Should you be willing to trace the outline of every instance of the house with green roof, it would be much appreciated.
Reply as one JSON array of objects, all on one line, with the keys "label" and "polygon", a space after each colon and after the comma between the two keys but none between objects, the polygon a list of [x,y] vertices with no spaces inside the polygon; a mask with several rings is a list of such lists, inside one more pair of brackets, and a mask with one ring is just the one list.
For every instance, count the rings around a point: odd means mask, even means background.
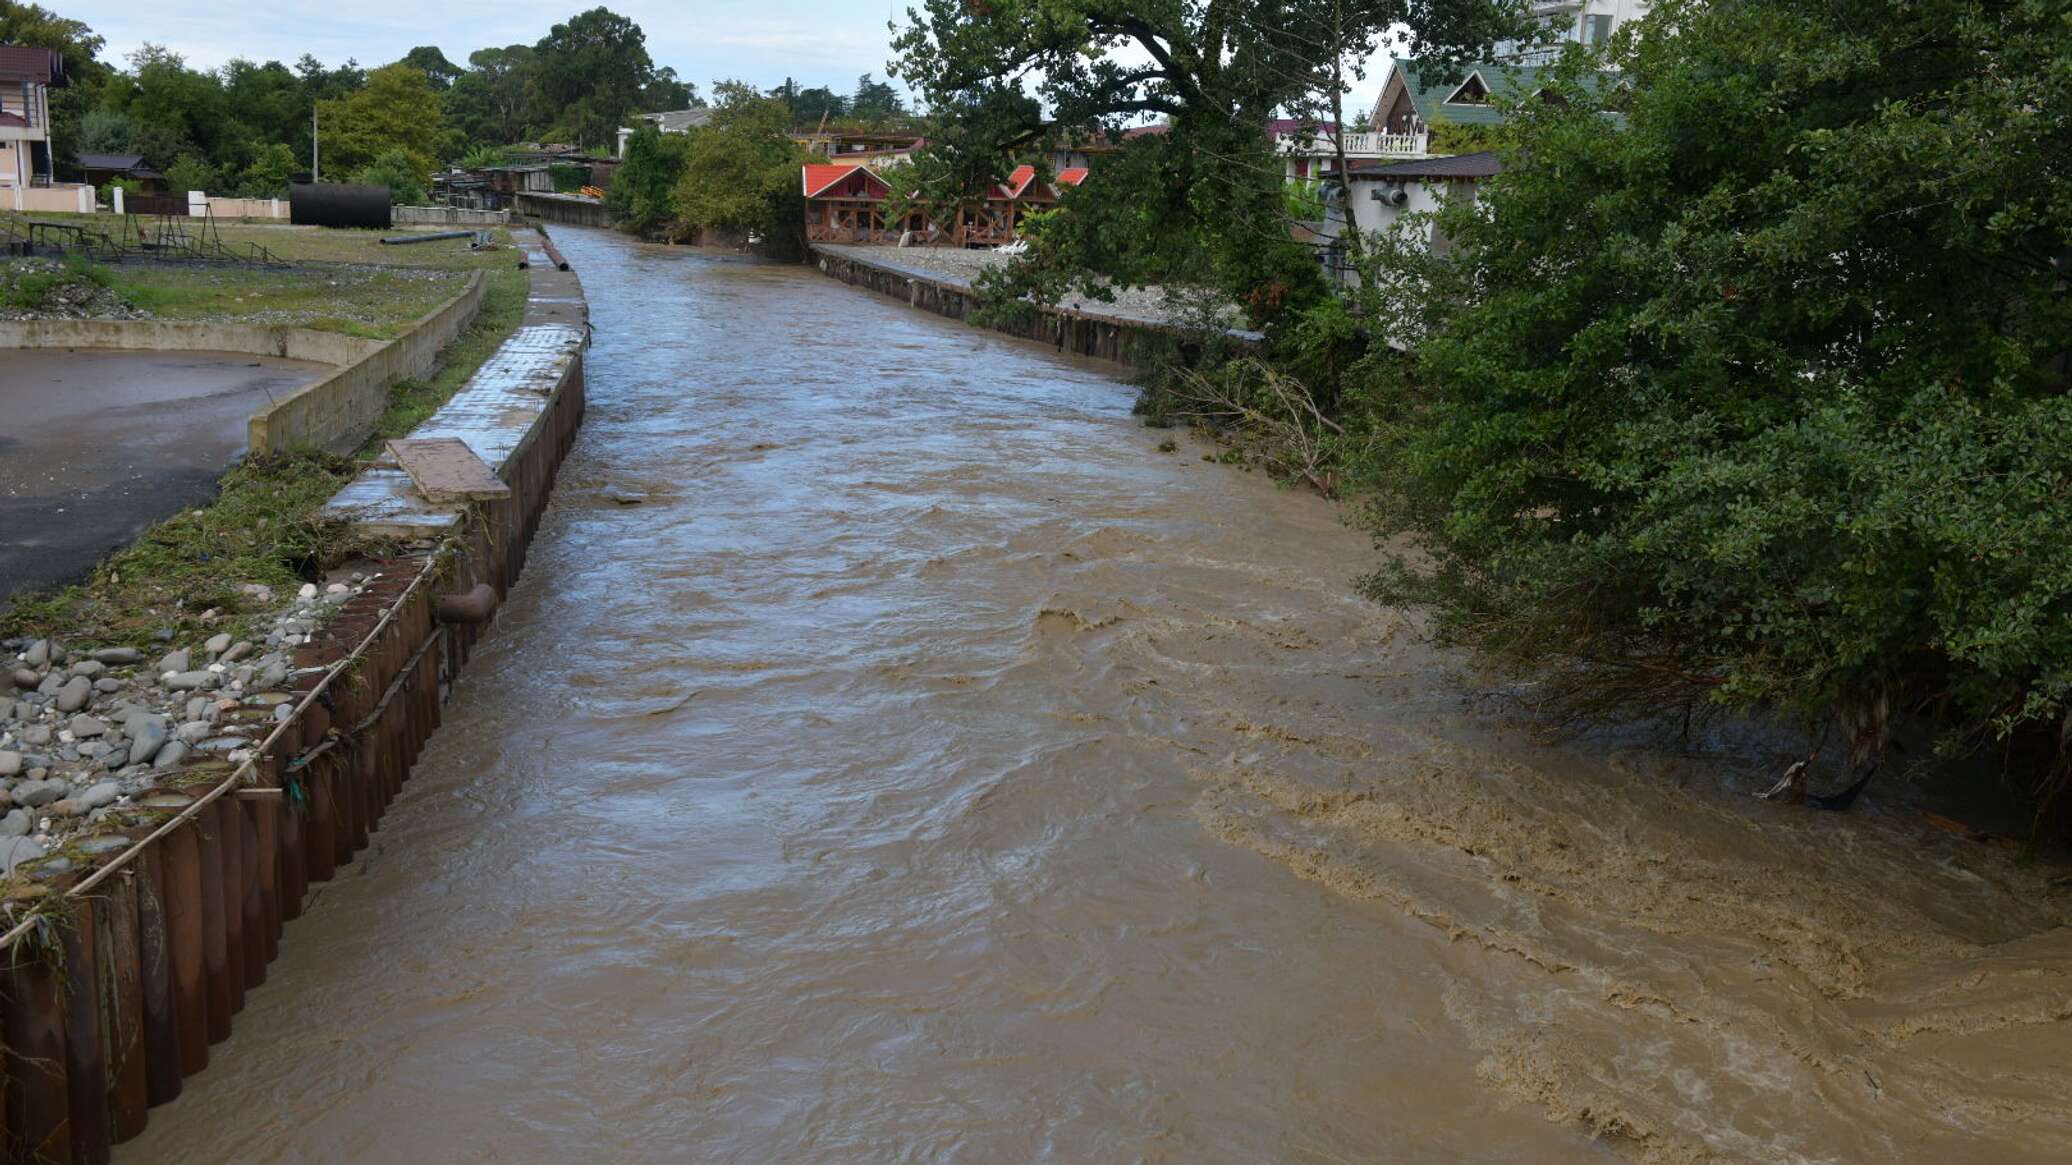
[{"label": "house with green roof", "polygon": [[1390,72],[1374,112],[1373,125],[1377,133],[1413,133],[1443,124],[1469,125],[1501,123],[1503,115],[1494,98],[1513,104],[1542,92],[1551,80],[1551,69],[1542,66],[1489,62],[1430,67],[1416,61],[1392,59]]}]

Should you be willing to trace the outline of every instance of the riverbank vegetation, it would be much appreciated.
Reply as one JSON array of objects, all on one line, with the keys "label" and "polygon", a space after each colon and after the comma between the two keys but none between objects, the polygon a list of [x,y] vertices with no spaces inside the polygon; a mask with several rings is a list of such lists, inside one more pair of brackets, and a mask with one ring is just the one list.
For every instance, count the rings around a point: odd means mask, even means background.
[{"label": "riverbank vegetation", "polygon": [[[2072,84],[2061,65],[2066,26],[2052,6],[1865,0],[1815,10],[1777,0],[1669,0],[1598,52],[1572,47],[1543,99],[1520,104],[1478,143],[1501,152],[1502,175],[1387,238],[1351,238],[1358,290],[1334,288],[1279,215],[1280,163],[1225,126],[1268,103],[1300,107],[1300,86],[1272,64],[1271,39],[1189,45],[1210,23],[1194,4],[1143,69],[1079,50],[1139,39],[1134,19],[1000,26],[940,0],[904,36],[905,64],[937,103],[962,110],[958,146],[932,159],[941,174],[1067,126],[1148,109],[1167,116],[1170,131],[1130,145],[1036,234],[1032,257],[993,291],[1008,298],[1070,284],[1182,280],[1224,288],[1269,336],[1259,358],[1155,377],[1143,407],[1269,447],[1284,473],[1350,492],[1386,551],[1367,592],[1433,610],[1440,634],[1519,678],[1549,712],[1565,717],[1762,709],[1799,718],[1855,778],[1876,771],[1903,727],[1930,729],[1946,753],[1981,753],[2047,806],[2072,766],[2072,545],[2064,531],[2072,462],[2066,279],[2072,232]],[[1464,13],[1438,22],[1428,55],[1488,31]],[[1011,79],[1033,64],[1046,76],[1039,102]],[[1426,245],[1434,220],[1451,247]]]},{"label": "riverbank vegetation", "polygon": [[605,206],[623,228],[643,237],[683,242],[759,243],[766,254],[794,258],[803,254],[803,199],[799,178],[801,166],[816,158],[791,139],[792,111],[781,99],[765,96],[745,84],[724,81],[716,86],[710,122],[681,134],[664,134],[645,124],[628,141],[625,159],[605,197]]}]

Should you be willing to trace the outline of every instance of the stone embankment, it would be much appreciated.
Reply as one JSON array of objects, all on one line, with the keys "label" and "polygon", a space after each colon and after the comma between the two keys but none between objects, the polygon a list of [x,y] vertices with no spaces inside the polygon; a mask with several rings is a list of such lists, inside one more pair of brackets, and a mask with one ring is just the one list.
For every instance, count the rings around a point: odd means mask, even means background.
[{"label": "stone embankment", "polygon": [[248,989],[260,985],[311,885],[329,879],[364,846],[440,718],[441,702],[520,570],[555,476],[581,422],[587,313],[580,283],[534,237],[525,241],[531,284],[524,325],[417,434],[460,436],[511,489],[502,501],[439,506],[414,496],[400,470],[377,464],[339,495],[325,516],[350,525],[353,545],[379,538],[384,557],[352,561],[293,596],[248,595],[270,618],[245,640],[221,632],[203,642],[96,645],[14,641],[0,660],[0,765],[5,804],[0,916],[0,1036],[10,1054],[0,1061],[0,1147],[6,1160],[99,1163],[147,1125],[149,1107],[172,1101],[228,1035]]},{"label": "stone embankment", "polygon": [[[262,642],[243,640],[224,631],[198,644],[172,645],[170,631],[154,636],[155,656],[130,646],[75,651],[50,640],[0,642],[12,655],[13,695],[0,702],[0,876],[55,851],[130,809],[193,759],[243,763],[262,734],[291,713],[290,680],[303,674],[292,657],[342,605],[363,590],[367,575],[356,572],[321,589],[310,583],[274,617]],[[265,607],[275,598],[266,587],[253,586],[247,597]]]}]

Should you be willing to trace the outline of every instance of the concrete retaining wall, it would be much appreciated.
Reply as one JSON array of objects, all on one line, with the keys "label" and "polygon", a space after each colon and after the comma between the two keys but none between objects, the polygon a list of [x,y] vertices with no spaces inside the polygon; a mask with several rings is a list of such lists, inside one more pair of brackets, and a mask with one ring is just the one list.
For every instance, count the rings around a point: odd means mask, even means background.
[{"label": "concrete retaining wall", "polygon": [[[997,332],[1056,346],[1058,351],[1114,361],[1136,367],[1146,367],[1175,355],[1188,364],[1198,357],[1199,338],[1192,331],[1170,325],[1120,319],[1062,308],[1045,308],[1023,313],[1019,318],[991,326]],[[913,307],[957,320],[966,320],[980,308],[978,298],[968,287],[946,280],[932,279],[911,271],[879,266],[815,247],[811,259],[821,272],[841,281],[905,301]],[[1232,331],[1230,340],[1241,345],[1256,342],[1256,335]]]},{"label": "concrete retaining wall", "polygon": [[367,438],[387,405],[388,390],[400,379],[425,376],[436,366],[438,353],[470,324],[479,311],[487,287],[482,273],[476,272],[464,290],[416,322],[402,337],[384,341],[298,328],[190,322],[90,320],[0,321],[0,348],[92,348],[121,350],[238,352],[337,365],[339,369],[260,409],[248,424],[248,452],[281,452],[296,448],[319,448],[338,453],[352,452]]},{"label": "concrete retaining wall", "polygon": [[438,353],[471,323],[479,311],[486,289],[485,276],[479,271],[470,278],[467,288],[413,325],[403,336],[379,345],[358,360],[254,413],[248,429],[248,448],[251,453],[278,452],[300,447],[319,448],[339,453],[351,452],[364,442],[387,407],[388,389],[401,379],[424,376],[437,366]]},{"label": "concrete retaining wall", "polygon": [[511,218],[509,212],[502,210],[487,210],[438,206],[419,207],[415,206],[397,206],[392,209],[392,220],[397,225],[436,225],[461,227],[476,226],[498,226],[507,224]]},{"label": "concrete retaining wall", "polygon": [[90,348],[118,350],[235,352],[339,365],[358,362],[384,346],[382,341],[308,329],[195,322],[95,320],[43,320],[35,321],[0,321],[0,348]]},{"label": "concrete retaining wall", "polygon": [[609,218],[601,203],[590,199],[569,195],[534,193],[514,194],[514,205],[519,213],[552,223],[581,226],[600,227],[609,226]]}]

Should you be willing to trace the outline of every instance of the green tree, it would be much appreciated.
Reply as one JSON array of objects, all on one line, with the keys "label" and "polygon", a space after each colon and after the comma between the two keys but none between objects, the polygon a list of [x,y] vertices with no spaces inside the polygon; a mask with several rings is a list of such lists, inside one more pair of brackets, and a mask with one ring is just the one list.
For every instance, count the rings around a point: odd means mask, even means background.
[{"label": "green tree", "polygon": [[423,72],[432,88],[437,91],[446,91],[466,70],[449,60],[437,46],[420,46],[412,49],[402,57],[398,63],[404,64]]},{"label": "green tree", "polygon": [[129,150],[135,127],[127,114],[105,108],[97,108],[87,112],[81,122],[77,137],[78,152],[118,154]]},{"label": "green tree", "polygon": [[827,120],[841,119],[849,112],[846,99],[823,86],[803,89],[795,88],[787,101],[794,126],[801,128],[811,128]]},{"label": "green tree", "polygon": [[696,83],[682,81],[671,67],[656,68],[652,77],[641,93],[637,111],[655,112],[706,107],[706,103],[699,93]]},{"label": "green tree", "polygon": [[327,168],[344,173],[363,167],[390,153],[401,153],[411,173],[421,185],[438,157],[440,122],[438,96],[421,70],[399,63],[369,71],[365,87],[344,98],[320,102],[323,160]]},{"label": "green tree", "polygon": [[1379,325],[1417,350],[1378,368],[1372,414],[1383,421],[1364,462],[1379,490],[1380,531],[1413,535],[1424,558],[1398,558],[1373,584],[1378,596],[1433,602],[1448,636],[1546,676],[1582,709],[1698,702],[1783,709],[1839,724],[1860,773],[1877,763],[1892,723],[1917,712],[1942,723],[1954,744],[1995,741],[2016,766],[2064,780],[2072,656],[2072,386],[2066,353],[2072,332],[2072,77],[2063,4],[1895,0],[1667,0],[1611,56],[1633,83],[1618,119],[1572,59],[1559,103],[1532,103],[1511,115],[1505,172],[1476,204],[1456,203],[1437,216],[1452,253],[1435,261],[1405,247],[1376,276]]},{"label": "green tree", "polygon": [[165,171],[167,187],[173,194],[183,194],[193,191],[210,191],[217,185],[217,174],[214,168],[204,159],[196,155],[187,155],[180,158]]},{"label": "green tree", "polygon": [[598,6],[554,26],[534,47],[535,123],[551,134],[565,135],[581,146],[615,142],[617,130],[635,110],[656,74],[645,44],[645,35],[636,22]]},{"label": "green tree", "polygon": [[867,123],[882,124],[904,117],[906,113],[903,100],[897,90],[889,83],[876,81],[869,72],[859,77],[856,91],[848,102],[848,112],[853,118]]},{"label": "green tree", "polygon": [[1033,257],[995,292],[1012,301],[1027,291],[1049,298],[1069,285],[1102,296],[1104,276],[1126,283],[1180,282],[1220,288],[1268,324],[1329,294],[1310,252],[1290,238],[1281,191],[1283,167],[1262,130],[1276,111],[1342,97],[1348,82],[1318,56],[1364,58],[1392,26],[1411,24],[1427,60],[1460,56],[1518,28],[1518,7],[1493,0],[1169,0],[1154,4],[1117,0],[928,0],[895,39],[896,75],[911,81],[943,125],[921,167],[932,198],[950,202],[997,179],[1032,147],[1164,117],[1169,131],[1132,141],[1098,178],[1065,198],[1072,211],[1048,226]]},{"label": "green tree", "polygon": [[423,205],[427,200],[420,171],[416,167],[416,160],[404,150],[392,150],[384,153],[365,166],[353,171],[351,181],[356,184],[389,187],[392,203],[402,205]]},{"label": "green tree", "polygon": [[705,229],[756,235],[772,252],[795,255],[802,247],[804,208],[799,178],[801,165],[812,158],[790,140],[791,109],[780,99],[763,97],[751,87],[736,81],[715,84],[717,102],[711,123],[688,134],[684,170],[672,192],[671,205],[679,226],[686,230]]},{"label": "green tree", "polygon": [[628,141],[625,154],[606,193],[605,207],[625,229],[645,237],[660,234],[675,215],[670,198],[685,169],[689,137],[679,134],[662,134],[652,123],[642,122]]},{"label": "green tree", "polygon": [[235,193],[239,197],[268,198],[285,196],[292,179],[300,167],[294,152],[289,146],[278,143],[263,146],[255,158],[236,178]]}]

